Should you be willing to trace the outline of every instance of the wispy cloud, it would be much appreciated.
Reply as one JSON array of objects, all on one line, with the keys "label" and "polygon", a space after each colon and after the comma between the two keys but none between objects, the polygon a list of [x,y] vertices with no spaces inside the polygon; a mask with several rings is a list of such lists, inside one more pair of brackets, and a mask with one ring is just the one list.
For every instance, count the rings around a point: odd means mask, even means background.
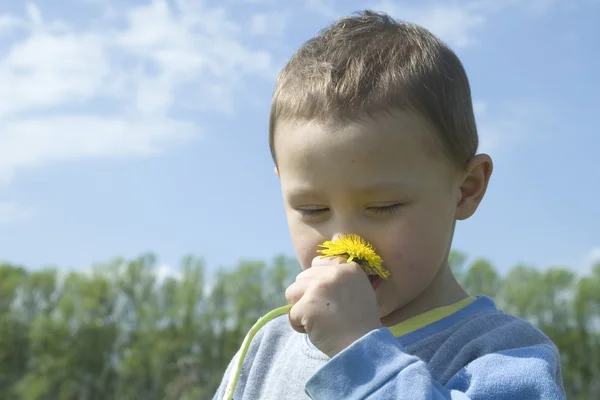
[{"label": "wispy cloud", "polygon": [[172,278],[178,280],[182,280],[183,276],[181,272],[170,265],[166,264],[160,264],[154,271],[158,283],[163,283],[166,279]]},{"label": "wispy cloud", "polygon": [[267,12],[257,12],[250,15],[247,28],[248,32],[253,35],[263,37],[268,36],[278,38],[282,36],[286,28],[290,16],[290,12],[276,11],[271,11]]},{"label": "wispy cloud", "polygon": [[520,142],[535,140],[541,129],[542,125],[546,126],[552,119],[548,111],[541,101],[524,100],[520,101],[514,101],[509,104],[502,104],[491,107],[486,103],[482,101],[474,101],[474,108],[480,140],[479,152],[494,153],[510,147]]},{"label": "wispy cloud", "polygon": [[34,212],[32,209],[18,205],[18,204],[7,202],[0,202],[0,224],[4,225],[16,222],[21,222],[29,219],[34,216]]},{"label": "wispy cloud", "polygon": [[600,244],[584,252],[576,255],[570,259],[560,260],[556,261],[549,265],[563,267],[569,269],[580,276],[589,276],[593,271],[593,267],[599,263],[600,263]]},{"label": "wispy cloud", "polygon": [[467,0],[459,2],[439,1],[421,1],[417,2],[384,0],[379,0],[367,6],[373,9],[386,12],[396,18],[421,25],[450,45],[457,48],[462,48],[478,44],[480,32],[490,18],[502,11],[513,8],[517,11],[532,15],[539,15],[556,9],[559,4],[569,3],[564,0],[533,0],[529,1],[509,0]]},{"label": "wispy cloud", "polygon": [[9,183],[20,169],[77,158],[151,155],[198,136],[202,130],[188,114],[204,110],[230,111],[234,105],[235,94],[249,76],[270,77],[274,74],[273,62],[268,51],[248,45],[244,40],[243,22],[232,19],[223,8],[207,8],[201,2],[182,0],[168,3],[164,0],[155,0],[149,3],[126,8],[122,4],[94,1],[88,6],[102,8],[97,20],[84,22],[55,20],[46,20],[42,9],[32,3],[26,6],[24,15],[0,14],[0,36],[10,43],[0,62],[0,183]]},{"label": "wispy cloud", "polygon": [[596,247],[591,249],[584,257],[583,265],[589,270],[592,267],[597,263],[600,263],[600,245]]},{"label": "wispy cloud", "polygon": [[486,20],[486,13],[479,8],[469,4],[461,4],[441,2],[437,3],[419,3],[419,5],[413,4],[394,2],[390,0],[383,0],[373,5],[374,9],[383,11],[399,19],[418,24],[426,28],[446,42],[453,46],[460,47],[465,47],[477,42],[474,32],[483,25]]},{"label": "wispy cloud", "polygon": [[306,5],[307,9],[320,15],[327,18],[335,18],[339,17],[339,16],[336,10],[336,0],[307,0]]}]

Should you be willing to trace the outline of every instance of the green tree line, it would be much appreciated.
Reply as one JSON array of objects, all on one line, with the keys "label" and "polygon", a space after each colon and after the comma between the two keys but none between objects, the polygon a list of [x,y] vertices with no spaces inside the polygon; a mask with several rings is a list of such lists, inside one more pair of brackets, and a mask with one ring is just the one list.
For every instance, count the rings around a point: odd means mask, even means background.
[{"label": "green tree line", "polygon": [[[156,259],[151,253],[132,260],[117,259],[84,272],[65,272],[58,269],[29,270],[19,265],[0,264],[0,398],[30,400],[166,400],[211,399],[227,365],[251,325],[269,310],[285,303],[284,291],[300,269],[294,258],[279,256],[270,262],[242,261],[235,267],[220,269],[209,275],[201,258],[187,257],[182,260],[179,277],[158,278]],[[600,399],[600,262],[593,268],[591,275],[580,277],[567,268],[550,268],[543,270],[523,265],[515,266],[502,276],[485,258],[469,262],[464,254],[454,251],[450,258],[451,266],[469,293],[490,295],[501,308],[531,321],[552,338],[561,351],[564,382],[569,399]]]}]

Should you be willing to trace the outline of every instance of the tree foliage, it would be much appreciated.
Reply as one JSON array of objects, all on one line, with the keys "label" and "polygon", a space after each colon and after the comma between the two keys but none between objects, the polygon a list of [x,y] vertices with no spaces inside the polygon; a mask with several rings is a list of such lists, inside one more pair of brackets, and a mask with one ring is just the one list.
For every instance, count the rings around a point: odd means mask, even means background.
[{"label": "tree foliage", "polygon": [[[156,259],[151,253],[132,260],[118,259],[85,272],[64,272],[58,269],[30,271],[21,266],[0,263],[0,398],[30,400],[211,399],[230,359],[238,348],[251,325],[269,310],[285,303],[284,291],[298,272],[296,259],[280,256],[268,263],[257,261],[242,261],[234,268],[218,270],[209,275],[202,259],[188,256],[182,260],[178,276],[164,277],[157,273]],[[469,293],[490,295],[505,310],[532,321],[552,338],[561,350],[563,375],[568,399],[600,398],[600,262],[589,276],[579,277],[567,268],[549,268],[543,271],[523,264],[515,267],[502,277],[486,259],[477,259],[468,265],[466,254],[454,251],[450,258],[451,266]]]}]

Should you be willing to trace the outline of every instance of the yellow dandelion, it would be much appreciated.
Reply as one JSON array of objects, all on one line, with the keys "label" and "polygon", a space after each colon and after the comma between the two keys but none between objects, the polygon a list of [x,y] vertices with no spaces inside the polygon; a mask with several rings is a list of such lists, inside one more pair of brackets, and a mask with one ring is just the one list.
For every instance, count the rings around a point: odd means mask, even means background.
[{"label": "yellow dandelion", "polygon": [[[382,258],[374,251],[373,247],[359,236],[355,234],[349,234],[340,237],[333,241],[327,241],[320,245],[323,249],[317,251],[324,257],[342,257],[346,258],[348,262],[355,262],[363,268],[367,274],[375,273],[385,279],[389,276],[389,272],[382,267]],[[231,370],[224,396],[224,400],[232,400],[234,392],[240,377],[242,366],[252,340],[258,331],[268,322],[277,316],[289,312],[293,304],[288,304],[283,306],[276,308],[257,320],[245,337],[243,341],[237,357]]]},{"label": "yellow dandelion", "polygon": [[384,279],[389,276],[389,272],[382,267],[382,258],[376,253],[371,244],[367,242],[358,235],[353,233],[344,235],[333,241],[326,241],[319,246],[323,249],[316,251],[324,257],[343,257],[347,258],[348,262],[355,262],[362,267],[365,272],[369,274],[375,273]]}]

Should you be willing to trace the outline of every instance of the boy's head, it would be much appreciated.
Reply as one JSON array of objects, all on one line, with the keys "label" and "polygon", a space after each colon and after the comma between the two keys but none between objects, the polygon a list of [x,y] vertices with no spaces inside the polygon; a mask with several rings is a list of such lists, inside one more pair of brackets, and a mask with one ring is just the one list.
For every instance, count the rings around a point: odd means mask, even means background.
[{"label": "boy's head", "polygon": [[476,155],[478,140],[468,80],[460,61],[452,51],[425,29],[406,23],[398,23],[383,14],[364,12],[357,16],[342,19],[303,45],[287,64],[277,80],[270,117],[270,147],[280,178],[292,240],[302,267],[310,267],[319,244],[344,233],[357,233],[375,246],[392,276],[377,287],[376,293],[382,319],[393,323],[402,311],[413,307],[415,311],[449,302],[463,295],[447,267],[447,256],[451,245],[455,221],[468,218],[474,213],[485,192],[492,168],[491,160],[485,155]]},{"label": "boy's head", "polygon": [[459,165],[463,165],[474,156],[478,146],[478,139],[468,79],[461,63],[454,52],[425,29],[409,23],[399,23],[385,15],[367,11],[357,16],[341,19],[302,46],[291,59],[279,75],[274,93],[270,119],[270,145],[273,158],[277,164],[274,141],[279,125],[286,121],[309,122],[355,121],[362,117],[397,110],[410,110],[416,112],[430,123],[448,157]]}]

